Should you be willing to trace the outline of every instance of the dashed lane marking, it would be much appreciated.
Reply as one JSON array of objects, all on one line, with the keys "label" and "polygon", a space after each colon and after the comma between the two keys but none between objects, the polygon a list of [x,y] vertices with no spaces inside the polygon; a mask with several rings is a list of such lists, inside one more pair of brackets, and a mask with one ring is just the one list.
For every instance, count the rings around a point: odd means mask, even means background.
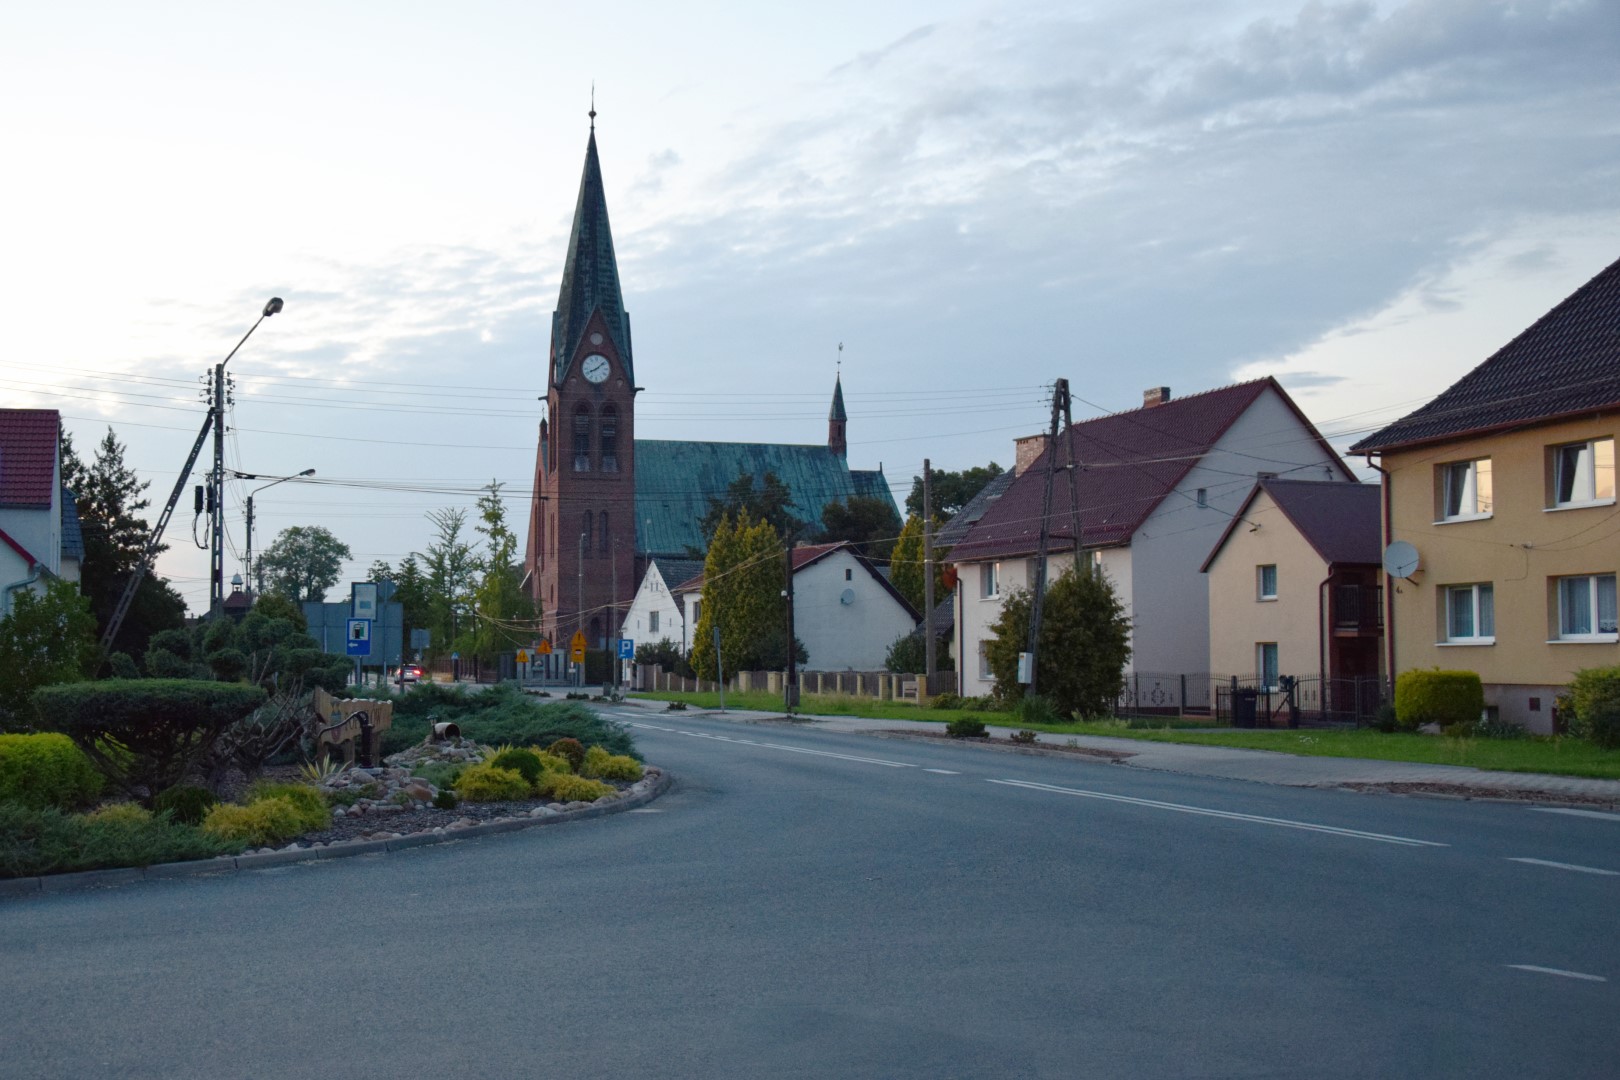
[{"label": "dashed lane marking", "polygon": [[951,776],[961,775],[959,772],[950,770],[934,768],[927,768],[922,771],[935,774]]},{"label": "dashed lane marking", "polygon": [[643,723],[629,723],[631,727],[646,728],[716,741],[816,756],[894,768],[917,768],[912,763],[798,747],[685,730],[659,727]]},{"label": "dashed lane marking", "polygon": [[654,814],[661,813],[664,811],[659,808],[648,808],[647,807],[631,809],[628,813],[645,814]]},{"label": "dashed lane marking", "polygon": [[1195,815],[1316,832],[1405,846],[1426,847],[1448,847],[1443,843],[1293,820],[1268,817],[1158,801],[1024,781],[997,779],[990,779],[986,782],[1034,790],[1120,803]]},{"label": "dashed lane marking", "polygon": [[1534,807],[1530,809],[1536,812],[1549,813],[1588,818],[1620,823],[1620,814],[1615,813],[1571,808],[1549,807]]},{"label": "dashed lane marking", "polygon": [[1620,871],[1591,867],[1587,866],[1527,857],[1508,857],[1508,861],[1512,861],[1525,864],[1605,876],[1620,876]]},{"label": "dashed lane marking", "polygon": [[1509,964],[1505,967],[1529,972],[1564,977],[1583,981],[1602,982],[1608,982],[1606,977],[1597,975],[1535,965],[1523,964]]}]

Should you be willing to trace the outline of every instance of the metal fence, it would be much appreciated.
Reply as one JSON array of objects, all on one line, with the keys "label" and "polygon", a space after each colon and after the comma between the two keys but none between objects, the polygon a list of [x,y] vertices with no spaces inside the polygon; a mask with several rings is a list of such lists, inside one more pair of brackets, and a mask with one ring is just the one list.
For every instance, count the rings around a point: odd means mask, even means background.
[{"label": "metal fence", "polygon": [[1274,685],[1265,685],[1258,676],[1232,677],[1215,688],[1214,720],[1220,726],[1312,726],[1364,726],[1370,723],[1384,704],[1392,700],[1393,692],[1391,681],[1381,676],[1326,678],[1319,676],[1280,676]]}]

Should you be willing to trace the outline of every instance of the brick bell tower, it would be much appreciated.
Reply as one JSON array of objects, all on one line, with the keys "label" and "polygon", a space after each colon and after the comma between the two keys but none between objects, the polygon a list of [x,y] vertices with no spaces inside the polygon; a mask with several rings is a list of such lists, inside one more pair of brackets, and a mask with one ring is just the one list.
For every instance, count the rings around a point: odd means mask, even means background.
[{"label": "brick bell tower", "polygon": [[589,648],[602,648],[615,634],[635,590],[634,381],[629,317],[624,309],[596,145],[593,107],[584,167],[551,335],[546,418],[541,421],[526,557],[526,588],[541,607],[543,631],[560,653],[577,629],[585,632]]}]

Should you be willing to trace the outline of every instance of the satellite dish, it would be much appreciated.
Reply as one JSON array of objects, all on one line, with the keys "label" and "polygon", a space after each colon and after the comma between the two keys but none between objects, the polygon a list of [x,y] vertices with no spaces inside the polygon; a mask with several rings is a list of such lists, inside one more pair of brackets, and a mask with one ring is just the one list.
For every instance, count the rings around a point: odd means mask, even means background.
[{"label": "satellite dish", "polygon": [[1383,568],[1390,576],[1403,579],[1408,579],[1421,568],[1419,553],[1413,545],[1405,541],[1394,541],[1387,546],[1383,553],[1382,562]]},{"label": "satellite dish", "polygon": [[847,588],[842,591],[840,598],[840,603],[844,605],[849,605],[853,604],[855,597],[853,589]]}]

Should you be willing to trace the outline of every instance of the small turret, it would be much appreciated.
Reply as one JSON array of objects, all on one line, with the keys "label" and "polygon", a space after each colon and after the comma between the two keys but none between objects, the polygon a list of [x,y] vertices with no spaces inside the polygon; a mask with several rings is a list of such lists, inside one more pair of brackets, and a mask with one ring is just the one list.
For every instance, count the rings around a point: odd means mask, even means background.
[{"label": "small turret", "polygon": [[835,388],[829,415],[829,428],[828,443],[829,449],[839,457],[847,457],[847,440],[846,433],[847,417],[843,399],[840,374],[835,377]]}]

